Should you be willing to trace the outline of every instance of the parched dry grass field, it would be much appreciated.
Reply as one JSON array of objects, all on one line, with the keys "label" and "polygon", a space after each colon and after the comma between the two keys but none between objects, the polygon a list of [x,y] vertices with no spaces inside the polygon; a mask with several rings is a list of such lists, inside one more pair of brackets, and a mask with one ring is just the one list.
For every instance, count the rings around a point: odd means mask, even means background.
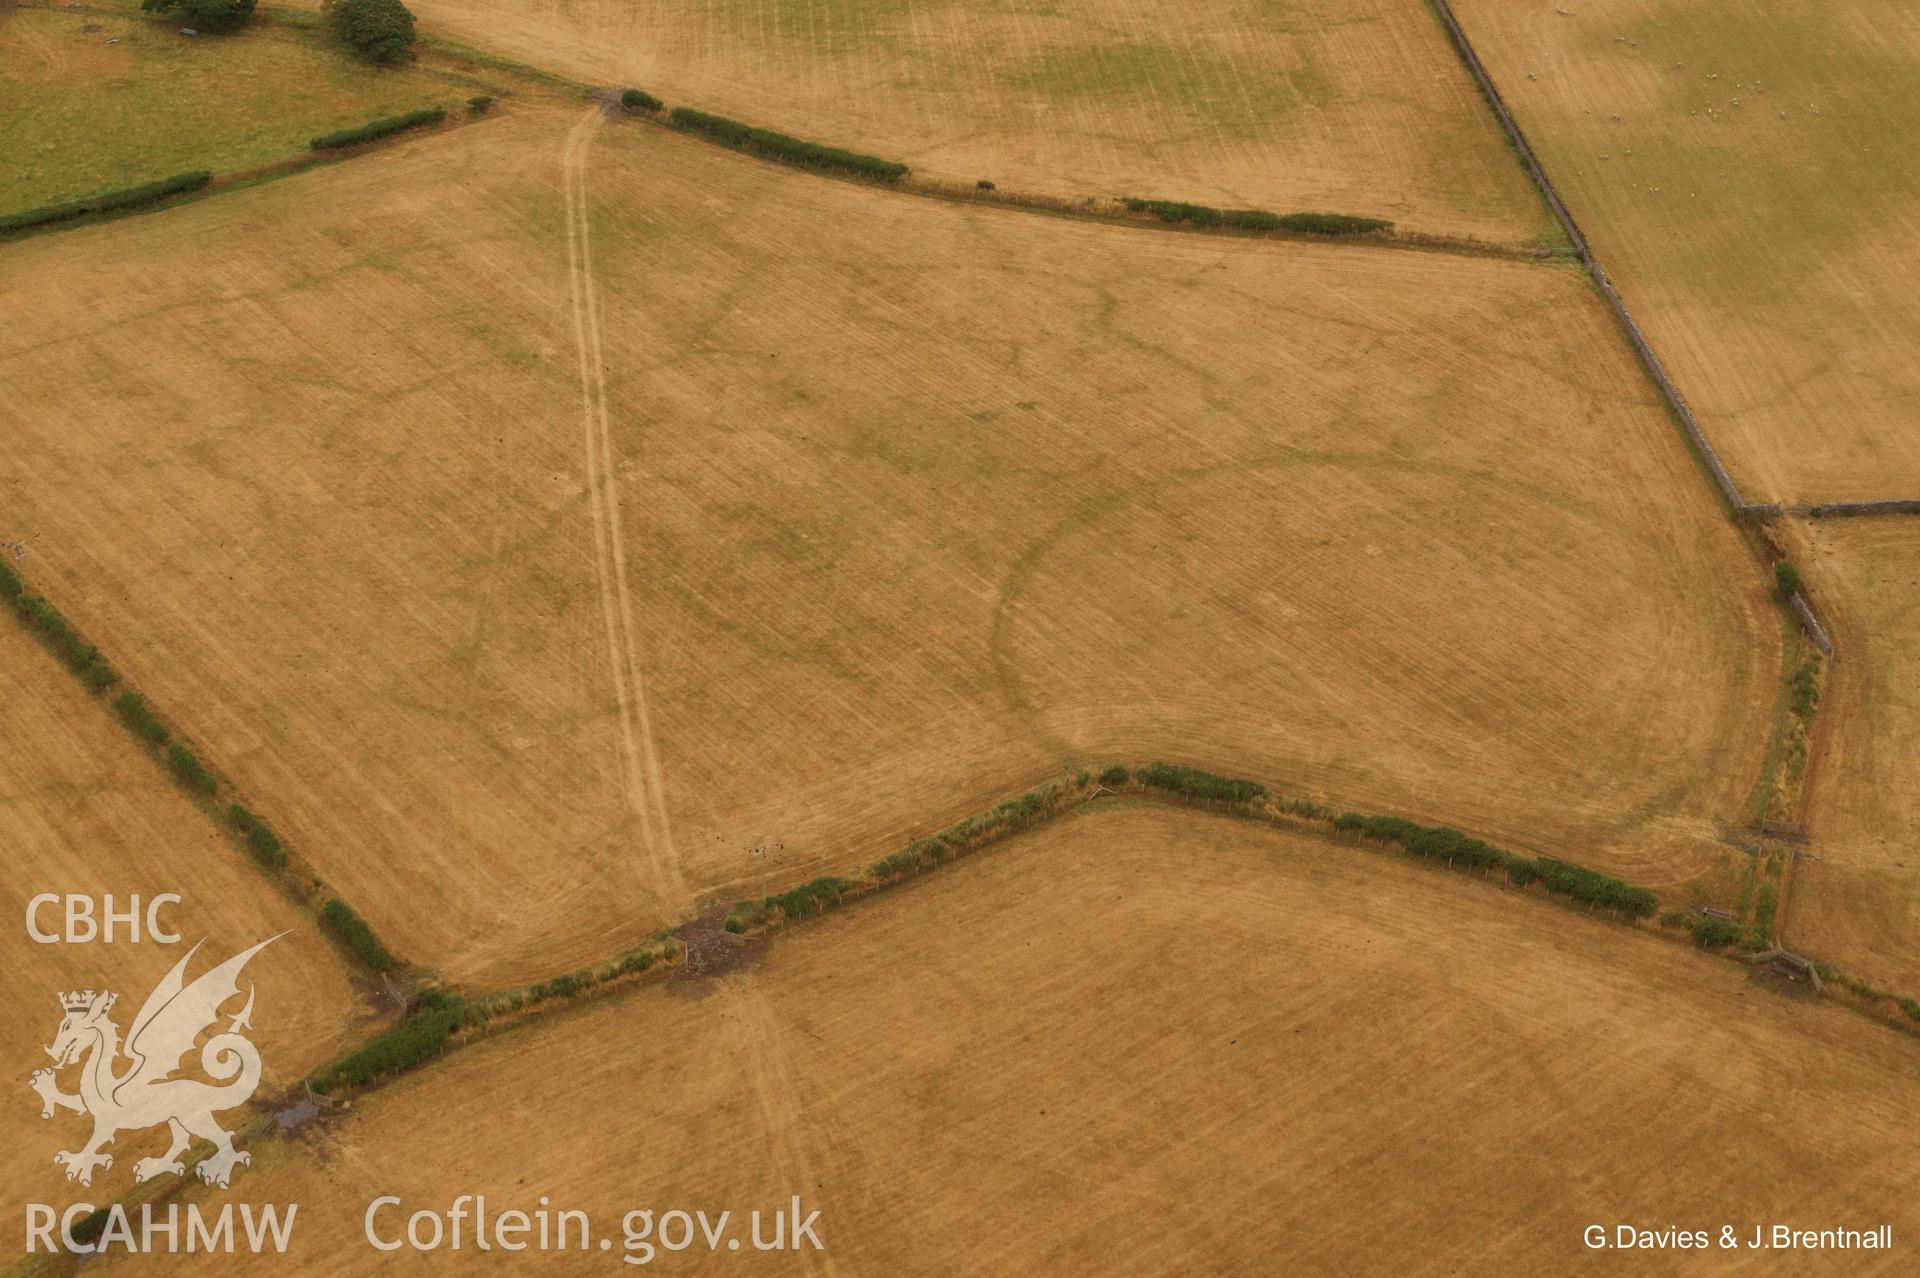
[{"label": "parched dry grass field", "polygon": [[369,67],[350,57],[320,34],[262,22],[233,37],[189,39],[179,35],[180,21],[142,14],[130,2],[125,13],[95,3],[81,12],[55,6],[19,8],[0,3],[0,121],[5,121],[5,146],[0,148],[0,215],[199,170],[237,172],[304,151],[313,136],[411,110],[458,103],[475,91],[453,79],[416,70]]},{"label": "parched dry grass field", "polygon": [[394,947],[458,982],[510,981],[576,967],[683,916],[695,895],[770,887],[867,857],[1067,766],[1163,754],[1353,806],[1419,817],[1669,887],[1712,861],[1710,817],[1737,817],[1764,750],[1779,638],[1763,583],[1591,293],[1571,270],[1425,253],[1211,238],[947,205],[783,171],[659,130],[526,103],[487,123],[147,219],[16,246],[0,321],[0,438],[49,593],[193,734]]},{"label": "parched dry grass field", "polygon": [[679,0],[643,5],[607,0],[421,0],[421,29],[600,83],[636,83],[664,97],[785,131],[898,159],[933,177],[1071,197],[1133,195],[1289,211],[1308,209],[1385,217],[1418,231],[1518,242],[1548,233],[1551,223],[1421,0],[1211,0],[1115,4],[1108,0],[807,0]]},{"label": "parched dry grass field", "polygon": [[[269,935],[295,929],[260,953],[247,968],[259,991],[254,1020],[265,1071],[262,1094],[293,1082],[361,1033],[354,1022],[364,1009],[334,948],[135,744],[102,703],[91,696],[9,616],[0,616],[0,899],[6,903],[7,961],[0,964],[0,1035],[8,1045],[5,1104],[0,1104],[0,1206],[17,1221],[24,1202],[67,1202],[75,1191],[51,1160],[57,1150],[80,1149],[90,1129],[86,1119],[66,1111],[44,1122],[26,1079],[51,1063],[37,1045],[53,1043],[62,1015],[61,991],[108,988],[120,995],[114,1018],[125,1032],[149,992],[193,943],[206,938],[188,978]],[[131,894],[179,893],[183,901],[163,908],[160,921],[181,934],[181,944],[129,943],[122,923],[112,944],[39,944],[28,941],[24,920],[28,900],[44,892],[113,897],[123,911]],[[114,1168],[96,1173],[93,1190],[102,1202],[130,1188],[132,1162],[165,1148],[165,1129],[116,1140]],[[63,931],[60,906],[41,907],[42,931]]]},{"label": "parched dry grass field", "polygon": [[[11,248],[7,314],[36,318],[13,327],[1,380],[11,397],[6,449],[20,531],[37,533],[44,588],[235,776],[271,821],[399,947],[456,969],[464,946],[504,959],[571,966],[614,944],[632,891],[620,808],[593,802],[613,731],[581,486],[576,365],[566,337],[564,236],[552,131],[502,120],[391,152],[139,220],[28,241]],[[583,933],[561,936],[540,902],[566,901]]]},{"label": "parched dry grass field", "polygon": [[1809,798],[1813,858],[1800,862],[1788,920],[1788,939],[1817,956],[1901,995],[1920,996],[1920,714],[1920,521],[1897,519],[1814,520],[1799,529],[1802,561],[1831,619],[1842,658],[1834,664],[1826,693],[1830,734],[1816,759]]},{"label": "parched dry grass field", "polygon": [[1912,163],[1912,138],[1920,122],[1920,9],[1861,0],[1755,0],[1710,4],[1670,0],[1605,0],[1561,7],[1532,0],[1456,0],[1455,9],[1556,182],[1750,501],[1812,502],[1920,496],[1920,450],[1913,446],[1913,422],[1920,413],[1920,377],[1911,354],[1920,337],[1920,263],[1908,248],[1920,234],[1920,167]]},{"label": "parched dry grass field", "polygon": [[[1920,1070],[1909,1041],[1836,1008],[1769,990],[1744,971],[1528,898],[1335,843],[1251,828],[1189,811],[1133,808],[1069,818],[937,876],[774,941],[758,966],[700,985],[645,989],[467,1050],[357,1103],[351,1116],[264,1156],[248,1195],[301,1206],[290,1264],[341,1273],[463,1272],[484,1258],[472,1250],[380,1255],[362,1241],[362,1215],[377,1194],[441,1212],[461,1193],[485,1194],[490,1210],[577,1207],[618,1242],[621,1212],[638,1207],[745,1212],[803,1197],[826,1248],[807,1260],[744,1252],[756,1269],[864,1273],[1515,1273],[1571,1270],[1586,1259],[1581,1231],[1591,1223],[1891,1222],[1896,1240],[1917,1227],[1910,1134],[1920,1115]],[[1641,1272],[1772,1271],[1777,1255],[1672,1253],[1609,1258]],[[607,1255],[517,1255],[517,1268],[604,1271]],[[1833,1273],[1895,1272],[1899,1253],[1838,1256]],[[659,1254],[667,1268],[719,1273],[742,1260]]]}]

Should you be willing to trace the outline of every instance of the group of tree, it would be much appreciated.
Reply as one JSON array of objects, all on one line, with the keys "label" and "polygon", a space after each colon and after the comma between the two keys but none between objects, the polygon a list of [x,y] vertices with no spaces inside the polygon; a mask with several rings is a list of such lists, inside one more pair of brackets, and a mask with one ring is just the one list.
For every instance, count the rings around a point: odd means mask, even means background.
[{"label": "group of tree", "polygon": [[255,0],[142,0],[141,9],[146,12],[178,15],[181,20],[196,31],[231,33],[239,30],[251,17],[255,8]]},{"label": "group of tree", "polygon": [[322,10],[339,38],[363,57],[379,63],[396,63],[410,59],[415,38],[415,18],[400,0],[324,0]]},{"label": "group of tree", "polygon": [[[392,64],[412,58],[415,38],[415,18],[400,0],[323,0],[322,11],[339,40],[370,61]],[[242,28],[253,14],[257,0],[142,0],[142,11],[177,15],[180,21],[197,31],[230,34]]]}]

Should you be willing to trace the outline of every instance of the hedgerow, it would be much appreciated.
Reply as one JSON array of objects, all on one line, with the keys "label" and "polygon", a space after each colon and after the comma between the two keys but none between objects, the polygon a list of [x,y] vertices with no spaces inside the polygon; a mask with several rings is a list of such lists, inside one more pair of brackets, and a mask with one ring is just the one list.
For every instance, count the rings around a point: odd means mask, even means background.
[{"label": "hedgerow", "polygon": [[1213,207],[1169,201],[1129,198],[1123,201],[1129,210],[1135,212],[1150,212],[1162,221],[1169,223],[1192,223],[1200,225],[1218,225],[1221,212]]},{"label": "hedgerow", "polygon": [[141,694],[131,691],[124,691],[115,699],[114,706],[122,718],[136,735],[156,746],[165,744],[169,736],[168,730],[153,713]]},{"label": "hedgerow", "polygon": [[[656,956],[654,951],[647,949],[629,952],[614,962],[565,974],[531,986],[524,993],[521,1002],[528,1006],[555,998],[571,998],[600,983],[631,972],[645,971],[652,966]],[[667,953],[671,953],[672,947],[669,942]]]},{"label": "hedgerow", "polygon": [[310,141],[310,149],[314,151],[337,149],[357,145],[412,128],[440,123],[445,117],[445,109],[440,106],[373,121],[364,125],[315,137]]},{"label": "hedgerow", "polygon": [[1107,786],[1125,785],[1129,778],[1128,769],[1124,766],[1115,764],[1108,767],[1100,773],[1098,779],[1100,784]]},{"label": "hedgerow", "polygon": [[1196,768],[1174,765],[1157,761],[1141,769],[1137,778],[1145,785],[1195,798],[1233,803],[1243,803],[1267,795],[1266,787],[1253,781],[1219,776]]},{"label": "hedgerow", "polygon": [[16,604],[25,591],[24,584],[15,572],[3,562],[0,562],[0,598],[11,604]]},{"label": "hedgerow", "polygon": [[1777,591],[1783,599],[1791,599],[1800,589],[1800,576],[1795,566],[1790,561],[1782,560],[1774,564],[1773,573]]},{"label": "hedgerow", "polygon": [[216,781],[193,752],[182,743],[175,741],[167,746],[166,753],[169,764],[179,778],[191,788],[207,795],[213,794],[217,787]]},{"label": "hedgerow", "polygon": [[686,107],[675,107],[667,117],[673,127],[699,134],[719,143],[762,156],[820,170],[839,170],[887,181],[896,181],[908,172],[908,166],[869,155],[806,141]]},{"label": "hedgerow", "polygon": [[767,913],[765,906],[761,902],[741,900],[734,903],[725,919],[723,926],[726,931],[738,934],[759,926],[766,921]]},{"label": "hedgerow", "polygon": [[1801,719],[1809,719],[1818,703],[1820,692],[1818,679],[1820,658],[1817,651],[1811,651],[1796,670],[1789,683],[1790,706],[1793,713]]},{"label": "hedgerow", "polygon": [[1534,863],[1539,877],[1549,891],[1559,892],[1593,906],[1614,910],[1632,919],[1652,914],[1657,907],[1657,900],[1649,890],[1628,884],[1617,878],[1549,857],[1540,857]]},{"label": "hedgerow", "polygon": [[1051,806],[1059,791],[1057,784],[1050,783],[998,805],[986,812],[964,820],[938,836],[945,844],[962,845],[1023,827]]},{"label": "hedgerow", "polygon": [[656,96],[636,88],[628,88],[621,94],[620,101],[622,106],[629,110],[643,110],[651,112],[660,110],[663,105],[662,100]]},{"label": "hedgerow", "polygon": [[444,1052],[455,1032],[466,1022],[468,1013],[463,999],[429,990],[430,999],[424,995],[419,1005],[398,1025],[329,1067],[313,1080],[314,1090],[323,1093],[365,1084],[376,1078],[409,1069]]},{"label": "hedgerow", "polygon": [[1445,860],[1472,868],[1507,868],[1516,858],[1495,846],[1449,827],[1430,827],[1400,818],[1369,816],[1343,812],[1333,822],[1335,828],[1344,832],[1357,832],[1383,842],[1395,843],[1424,858]]},{"label": "hedgerow", "polygon": [[1457,866],[1504,870],[1515,884],[1525,887],[1538,879],[1549,889],[1588,904],[1617,911],[1631,918],[1650,916],[1658,906],[1653,892],[1606,875],[1550,857],[1533,859],[1517,855],[1448,827],[1428,827],[1402,818],[1374,816],[1345,811],[1331,822],[1337,831],[1361,834],[1378,841],[1396,844],[1425,858],[1444,859]]},{"label": "hedgerow", "polygon": [[116,682],[116,677],[100,659],[97,649],[83,640],[59,611],[41,597],[20,591],[13,596],[14,605],[29,629],[40,637],[63,663],[96,690],[103,689]]},{"label": "hedgerow", "polygon": [[1394,223],[1381,219],[1318,213],[1276,214],[1262,209],[1222,209],[1184,202],[1128,198],[1123,202],[1130,211],[1150,213],[1162,222],[1207,227],[1223,227],[1260,232],[1282,230],[1325,235],[1351,235],[1390,229]]},{"label": "hedgerow", "polygon": [[104,1206],[95,1209],[74,1226],[71,1231],[74,1241],[85,1244],[92,1244],[104,1231],[111,1217],[110,1208]]},{"label": "hedgerow", "polygon": [[0,234],[74,219],[91,214],[136,207],[157,202],[173,195],[202,188],[212,180],[212,174],[207,171],[194,171],[154,182],[6,215],[0,217]]},{"label": "hedgerow", "polygon": [[1292,213],[1279,216],[1278,223],[1282,229],[1306,233],[1339,236],[1370,233],[1392,229],[1394,222],[1383,219],[1324,213]]},{"label": "hedgerow", "polygon": [[323,905],[320,915],[323,924],[336,935],[354,956],[366,967],[377,972],[386,971],[396,966],[396,960],[380,943],[369,926],[341,898],[333,897]]},{"label": "hedgerow", "polygon": [[822,876],[781,894],[766,897],[758,901],[740,900],[732,906],[723,924],[724,930],[737,934],[763,925],[773,919],[776,911],[787,920],[796,920],[839,904],[848,891],[857,886],[855,880],[834,876]]},{"label": "hedgerow", "polygon": [[1747,936],[1750,947],[1756,949],[1764,948],[1770,944],[1778,905],[1778,888],[1774,882],[1764,882],[1758,887],[1753,917],[1749,925]]},{"label": "hedgerow", "polygon": [[1740,942],[1742,931],[1738,924],[1731,920],[1703,914],[1693,921],[1690,927],[1691,934],[1696,943],[1707,948],[1723,948]]},{"label": "hedgerow", "polygon": [[890,879],[939,865],[952,858],[954,848],[943,839],[937,836],[913,841],[901,850],[875,862],[869,868],[869,873],[880,879]]},{"label": "hedgerow", "polygon": [[228,819],[241,833],[258,860],[269,867],[277,869],[284,867],[286,860],[285,851],[277,836],[263,821],[238,803],[228,806]]},{"label": "hedgerow", "polygon": [[825,908],[838,904],[846,891],[855,885],[852,880],[835,876],[822,876],[782,894],[768,897],[764,903],[769,910],[777,908],[787,919],[798,919]]},{"label": "hedgerow", "polygon": [[1283,222],[1280,216],[1265,210],[1253,209],[1230,210],[1182,202],[1131,198],[1123,201],[1130,211],[1151,213],[1162,222],[1210,227],[1224,226],[1255,231],[1271,231],[1279,228]]}]

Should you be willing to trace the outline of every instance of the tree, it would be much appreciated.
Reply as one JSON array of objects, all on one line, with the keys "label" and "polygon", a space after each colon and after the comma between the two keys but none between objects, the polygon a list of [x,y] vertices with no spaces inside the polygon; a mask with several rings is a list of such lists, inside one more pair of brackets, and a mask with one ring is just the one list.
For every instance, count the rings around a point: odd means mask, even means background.
[{"label": "tree", "polygon": [[1774,577],[1777,589],[1782,598],[1790,599],[1800,590],[1800,578],[1796,568],[1789,562],[1783,560],[1774,564]]},{"label": "tree", "polygon": [[177,12],[183,23],[197,30],[224,33],[236,32],[249,20],[255,8],[255,0],[142,0],[141,9],[146,12],[160,13]]},{"label": "tree", "polygon": [[337,35],[360,55],[374,62],[394,63],[412,59],[415,36],[415,18],[400,0],[326,0],[323,9]]}]

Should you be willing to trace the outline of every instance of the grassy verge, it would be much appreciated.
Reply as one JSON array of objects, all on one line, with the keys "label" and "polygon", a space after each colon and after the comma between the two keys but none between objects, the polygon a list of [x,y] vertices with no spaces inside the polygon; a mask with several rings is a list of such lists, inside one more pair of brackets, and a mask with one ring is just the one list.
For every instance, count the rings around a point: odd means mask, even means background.
[{"label": "grassy verge", "polygon": [[257,17],[238,34],[192,40],[179,36],[180,18],[139,13],[135,7],[92,4],[69,10],[56,0],[41,7],[14,9],[6,20],[11,37],[0,52],[0,120],[5,121],[5,164],[0,164],[0,215],[150,184],[171,174],[242,171],[297,151],[309,138],[363,121],[439,105],[451,109],[467,95],[441,75],[417,66],[379,67],[366,64],[336,43],[329,32]]},{"label": "grassy verge", "polygon": [[1791,661],[1781,700],[1784,709],[1779,734],[1779,752],[1768,789],[1763,817],[1769,821],[1798,824],[1803,802],[1807,767],[1811,756],[1814,724],[1825,683],[1827,660],[1814,644],[1801,638],[1797,660]]},{"label": "grassy verge", "polygon": [[1920,1034],[1920,1000],[1884,990],[1825,963],[1816,963],[1816,969],[1830,988],[1836,988],[1858,1003],[1862,1009],[1910,1033]]},{"label": "grassy verge", "polygon": [[1782,646],[1780,683],[1774,706],[1766,751],[1762,760],[1761,768],[1742,808],[1743,821],[1750,827],[1757,828],[1772,810],[1777,786],[1776,778],[1786,751],[1786,742],[1791,715],[1789,690],[1804,649],[1812,647],[1799,628],[1783,612],[1780,619]]}]

